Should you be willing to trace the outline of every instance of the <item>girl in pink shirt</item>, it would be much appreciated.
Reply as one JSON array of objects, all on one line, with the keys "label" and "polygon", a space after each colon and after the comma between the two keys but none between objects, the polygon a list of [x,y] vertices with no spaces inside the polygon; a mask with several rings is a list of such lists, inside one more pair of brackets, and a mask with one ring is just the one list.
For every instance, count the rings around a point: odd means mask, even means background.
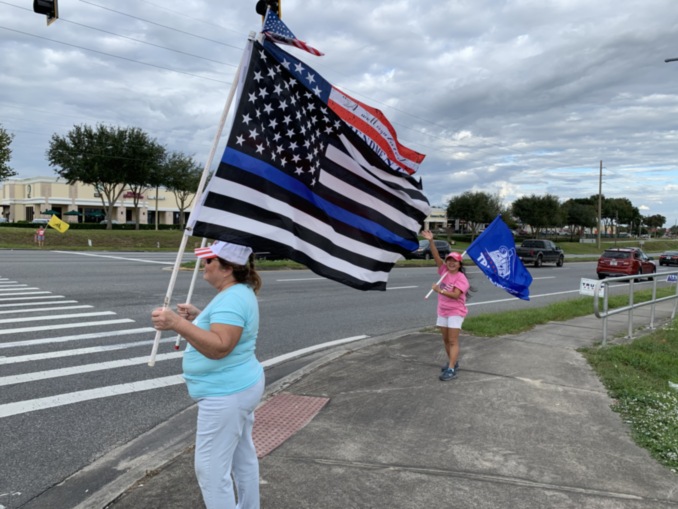
[{"label": "girl in pink shirt", "polygon": [[443,277],[439,284],[433,284],[432,289],[438,294],[437,319],[436,325],[440,328],[449,363],[442,367],[442,372],[439,378],[442,382],[451,380],[457,377],[459,348],[459,336],[464,318],[467,314],[466,297],[471,285],[465,275],[462,260],[462,255],[457,252],[450,252],[443,262],[433,240],[433,234],[426,229],[421,235],[429,242],[431,252],[436,262],[439,275]]}]

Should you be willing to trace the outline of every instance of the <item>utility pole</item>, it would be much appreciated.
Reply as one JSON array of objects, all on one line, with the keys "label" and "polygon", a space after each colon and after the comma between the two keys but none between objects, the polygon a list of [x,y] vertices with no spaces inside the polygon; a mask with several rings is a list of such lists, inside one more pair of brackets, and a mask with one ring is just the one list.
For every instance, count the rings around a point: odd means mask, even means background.
[{"label": "utility pole", "polygon": [[602,160],[600,161],[599,182],[598,205],[598,220],[597,243],[597,247],[600,251],[601,247],[601,236],[602,214],[602,168],[603,168],[602,164]]}]

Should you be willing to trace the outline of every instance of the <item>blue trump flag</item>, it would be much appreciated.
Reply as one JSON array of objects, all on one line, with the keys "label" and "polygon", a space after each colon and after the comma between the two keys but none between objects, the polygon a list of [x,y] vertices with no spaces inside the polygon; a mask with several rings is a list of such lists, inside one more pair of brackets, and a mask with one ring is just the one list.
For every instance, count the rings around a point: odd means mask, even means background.
[{"label": "blue trump flag", "polygon": [[513,236],[511,232],[499,215],[494,220],[469,247],[466,252],[494,285],[504,289],[509,293],[523,300],[529,300],[529,287],[532,282],[532,276],[517,256]]}]

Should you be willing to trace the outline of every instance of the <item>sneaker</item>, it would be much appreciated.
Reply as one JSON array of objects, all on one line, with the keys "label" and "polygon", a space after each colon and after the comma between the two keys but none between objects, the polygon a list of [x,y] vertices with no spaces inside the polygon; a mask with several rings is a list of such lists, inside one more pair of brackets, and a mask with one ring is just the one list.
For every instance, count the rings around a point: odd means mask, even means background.
[{"label": "sneaker", "polygon": [[[448,369],[449,369],[449,362],[447,363],[441,367],[441,372],[443,372]],[[454,367],[455,373],[459,368],[459,363],[460,362],[456,361]]]},{"label": "sneaker", "polygon": [[440,375],[439,380],[444,381],[448,381],[454,379],[457,375],[455,369],[448,368]]}]

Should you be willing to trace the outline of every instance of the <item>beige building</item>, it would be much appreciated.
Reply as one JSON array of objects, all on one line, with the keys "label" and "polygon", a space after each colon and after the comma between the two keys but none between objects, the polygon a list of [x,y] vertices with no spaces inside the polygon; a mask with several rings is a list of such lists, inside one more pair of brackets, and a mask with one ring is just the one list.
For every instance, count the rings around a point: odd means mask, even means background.
[{"label": "beige building", "polygon": [[[78,183],[70,185],[58,177],[34,177],[22,179],[8,179],[0,184],[0,216],[10,222],[29,221],[40,218],[47,219],[51,216],[40,213],[51,209],[61,219],[70,223],[97,222],[104,220],[107,210],[94,186]],[[155,214],[158,210],[158,224],[179,224],[179,208],[173,193],[161,187],[156,196],[156,189],[148,189],[139,199],[139,224],[155,224]],[[133,194],[125,191],[115,205],[112,220],[121,223],[135,220]],[[187,219],[192,206],[185,213]]]},{"label": "beige building", "polygon": [[424,229],[428,230],[447,229],[447,213],[446,209],[441,208],[437,207],[431,207],[430,213],[427,217],[424,222]]}]

